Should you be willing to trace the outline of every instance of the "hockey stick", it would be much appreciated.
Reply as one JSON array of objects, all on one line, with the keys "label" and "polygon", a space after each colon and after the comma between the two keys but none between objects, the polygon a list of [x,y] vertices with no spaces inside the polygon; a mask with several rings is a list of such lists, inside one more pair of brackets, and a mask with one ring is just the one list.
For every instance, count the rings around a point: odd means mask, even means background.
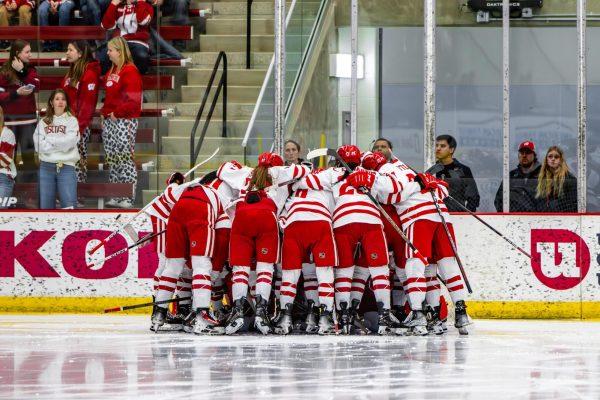
[{"label": "hockey stick", "polygon": [[104,313],[118,312],[123,311],[140,308],[163,304],[178,302],[191,299],[191,295],[190,297],[175,298],[167,300],[154,302],[143,303],[134,305],[126,306],[122,306],[106,309],[105,308]]},{"label": "hockey stick", "polygon": [[457,200],[451,196],[448,196],[448,198],[455,202],[460,208],[467,212],[499,236],[520,252],[531,259],[532,257],[531,255],[519,246],[509,239],[496,229],[488,223],[483,220],[483,219],[467,208],[461,203]]},{"label": "hockey stick", "polygon": [[166,232],[166,230],[162,230],[162,231],[152,234],[145,236],[137,241],[131,245],[107,256],[102,260],[98,262],[87,265],[87,268],[91,268],[95,266],[105,262],[121,254],[128,252],[129,250],[137,247],[148,242],[154,238]]},{"label": "hockey stick", "polygon": [[[421,260],[425,266],[429,265],[425,257],[423,257],[419,251],[400,228],[387,213],[380,204],[366,188],[362,188],[362,193],[366,195],[378,209],[383,217],[389,222],[392,227],[408,245],[414,253],[415,257]],[[348,173],[352,173],[352,169],[348,165],[337,153],[334,149],[322,148],[320,149],[315,149],[307,154],[307,159],[310,159],[323,156],[329,156],[333,157],[345,168]]]},{"label": "hockey stick", "polygon": [[[125,224],[120,226],[117,230],[112,232],[108,237],[100,241],[98,244],[88,251],[89,256],[93,254],[115,236],[120,233],[124,226],[131,224],[137,217],[145,212],[150,206],[159,196],[157,196],[130,218],[130,220]],[[184,178],[186,178],[197,169],[201,166],[205,164],[215,157],[220,150],[219,146],[209,157],[198,164],[192,168],[184,174]],[[114,219],[118,221],[122,214],[118,214]]]}]

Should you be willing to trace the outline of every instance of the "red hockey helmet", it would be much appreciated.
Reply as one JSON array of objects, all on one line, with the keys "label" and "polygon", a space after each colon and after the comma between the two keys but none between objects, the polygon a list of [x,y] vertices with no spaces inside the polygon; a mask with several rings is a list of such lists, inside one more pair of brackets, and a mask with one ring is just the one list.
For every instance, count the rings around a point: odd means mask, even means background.
[{"label": "red hockey helmet", "polygon": [[378,152],[366,152],[362,158],[362,167],[368,170],[378,171],[380,167],[387,163],[387,159],[382,153]]},{"label": "red hockey helmet", "polygon": [[352,164],[355,166],[361,165],[361,151],[357,146],[353,145],[342,145],[337,151],[338,155],[348,164]]},{"label": "red hockey helmet", "polygon": [[271,167],[279,166],[283,166],[284,164],[282,157],[275,153],[267,152],[263,152],[265,153],[260,154],[258,158],[258,166]]}]

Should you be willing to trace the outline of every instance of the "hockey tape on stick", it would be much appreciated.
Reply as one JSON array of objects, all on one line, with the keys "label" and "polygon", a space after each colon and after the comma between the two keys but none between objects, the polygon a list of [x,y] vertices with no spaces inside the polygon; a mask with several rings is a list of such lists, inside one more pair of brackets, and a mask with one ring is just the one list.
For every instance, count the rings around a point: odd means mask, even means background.
[{"label": "hockey tape on stick", "polygon": [[150,235],[145,236],[137,241],[133,244],[116,252],[109,255],[102,260],[98,262],[87,265],[87,268],[92,268],[95,266],[105,262],[119,255],[127,252],[132,249],[140,246],[146,244],[156,237],[166,232],[166,229],[161,231]]},{"label": "hockey tape on stick", "polygon": [[191,174],[197,169],[201,166],[205,164],[215,157],[216,155],[220,150],[219,146],[210,156],[195,166],[184,174],[184,178],[185,176],[186,178]]},{"label": "hockey tape on stick", "polygon": [[[382,207],[378,201],[374,197],[366,188],[362,188],[362,193],[368,196],[369,198],[378,209],[383,217],[389,222],[392,227],[410,247],[414,254],[425,266],[429,265],[427,259],[423,256],[398,225],[393,220]],[[336,150],[323,148],[314,150],[311,153],[321,156],[326,155],[334,158],[345,168],[348,173],[352,173],[352,170],[342,158],[338,154]]]},{"label": "hockey tape on stick", "polygon": [[104,313],[118,312],[123,311],[140,308],[163,304],[178,302],[191,299],[193,297],[189,296],[188,297],[176,298],[171,299],[162,301],[154,302],[143,303],[134,305],[126,306],[122,306],[106,309],[105,308]]}]

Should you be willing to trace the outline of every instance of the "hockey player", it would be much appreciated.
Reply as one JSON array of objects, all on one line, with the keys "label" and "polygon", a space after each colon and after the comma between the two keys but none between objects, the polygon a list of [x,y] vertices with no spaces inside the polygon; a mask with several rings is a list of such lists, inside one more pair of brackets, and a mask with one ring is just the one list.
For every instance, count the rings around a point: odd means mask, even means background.
[{"label": "hockey player", "polygon": [[[469,324],[465,302],[465,291],[460,272],[430,191],[434,190],[439,207],[448,221],[449,215],[443,201],[447,193],[445,183],[428,174],[417,174],[399,160],[395,159],[392,163],[385,164],[378,172],[394,176],[401,187],[401,191],[389,200],[395,204],[402,223],[402,228],[406,233],[408,238],[425,258],[437,263],[441,277],[443,278],[452,298],[455,303],[456,317],[455,326],[460,330]],[[422,307],[426,297],[428,278],[432,291],[438,287],[435,268],[427,267],[412,251],[409,246],[405,246],[405,268],[400,267],[396,271],[400,276],[411,307],[410,319],[407,324],[415,335],[427,335],[427,321]],[[435,304],[433,297],[440,297],[435,292],[430,295],[431,301]],[[451,234],[454,240],[452,225],[448,224]]]},{"label": "hockey player", "polygon": [[[214,189],[198,184],[188,186],[176,202],[172,209],[167,226],[166,241],[166,266],[160,277],[159,289],[156,296],[156,301],[162,301],[170,298],[176,287],[177,280],[183,269],[187,258],[191,260],[193,274],[192,283],[193,304],[196,315],[192,332],[196,334],[219,334],[224,332],[223,328],[216,326],[217,322],[211,318],[208,312],[211,298],[211,274],[212,268],[211,257],[213,253],[215,237],[215,221],[223,211],[223,207],[217,193]],[[152,324],[154,331],[164,323],[166,316],[166,307],[157,306],[152,316]]]},{"label": "hockey player", "polygon": [[287,197],[288,187],[278,185],[294,178],[300,178],[308,173],[308,167],[295,165],[283,168],[283,159],[277,154],[267,152],[259,155],[257,167],[252,170],[242,167],[236,163],[226,163],[217,171],[217,176],[239,192],[239,198],[230,204],[228,208],[233,219],[231,231],[229,260],[232,266],[232,294],[234,306],[226,327],[226,334],[233,334],[243,326],[243,309],[248,291],[250,271],[253,257],[256,261],[256,277],[255,316],[254,325],[262,334],[268,334],[271,330],[267,309],[272,284],[274,265],[279,259],[279,231],[277,219],[278,209],[281,209]]},{"label": "hockey player", "polygon": [[[303,270],[310,276],[311,269],[307,263],[303,264],[307,254],[311,253],[316,269],[315,273],[318,284],[318,296],[321,307],[319,321],[318,334],[325,334],[334,333],[333,315],[334,291],[334,267],[337,263],[337,254],[331,220],[331,213],[333,209],[333,199],[330,192],[323,191],[317,173],[312,173],[306,177],[304,183],[307,188],[296,188],[286,203],[285,210],[281,219],[283,230],[282,261],[282,281],[280,302],[283,314],[275,331],[280,334],[289,334],[292,328],[292,310],[299,278]],[[305,290],[311,286],[305,276]],[[314,304],[314,300],[309,302],[309,307]]]},{"label": "hockey player", "polygon": [[[372,175],[366,174],[349,175],[344,168],[331,168],[322,172],[304,179],[298,185],[299,189],[317,189],[332,191],[335,202],[335,207],[332,219],[335,239],[339,262],[334,272],[335,276],[335,299],[339,314],[339,322],[343,333],[348,334],[352,323],[351,318],[350,301],[352,281],[355,263],[355,249],[359,243],[367,256],[368,268],[373,280],[374,293],[378,304],[380,333],[387,333],[389,322],[390,292],[387,245],[383,231],[383,226],[379,211],[366,195],[361,193],[357,187],[370,186],[374,182],[367,182]],[[361,153],[358,147],[351,145],[341,146],[337,151],[340,157],[353,169],[361,164]]]}]

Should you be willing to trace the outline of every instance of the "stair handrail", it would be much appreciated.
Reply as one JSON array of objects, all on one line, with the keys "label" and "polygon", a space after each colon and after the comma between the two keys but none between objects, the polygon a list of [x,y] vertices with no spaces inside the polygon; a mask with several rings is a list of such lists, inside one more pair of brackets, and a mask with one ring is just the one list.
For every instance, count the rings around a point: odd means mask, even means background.
[{"label": "stair handrail", "polygon": [[[225,51],[220,51],[216,60],[199,109],[190,135],[190,168],[194,166],[199,154],[210,122],[221,91],[223,89],[222,102],[222,137],[227,137],[227,57]],[[206,118],[204,122],[199,140],[197,144],[195,142],[197,129],[208,99],[211,90],[213,85],[216,74],[223,63],[222,73],[214,95]],[[192,172],[192,180],[194,175]]]},{"label": "stair handrail", "polygon": [[[252,114],[242,143],[242,148],[243,146],[245,152],[250,135],[255,121],[258,114],[261,103],[267,88],[268,84],[272,71],[274,67],[275,56],[273,55],[270,62],[266,75],[260,90],[259,95]],[[288,13],[286,17],[285,25],[287,30],[292,15],[296,5],[297,0],[293,0],[290,6]]]},{"label": "stair handrail", "polygon": [[246,28],[246,69],[251,69],[251,38],[252,16],[252,6],[253,0],[247,0]]}]

